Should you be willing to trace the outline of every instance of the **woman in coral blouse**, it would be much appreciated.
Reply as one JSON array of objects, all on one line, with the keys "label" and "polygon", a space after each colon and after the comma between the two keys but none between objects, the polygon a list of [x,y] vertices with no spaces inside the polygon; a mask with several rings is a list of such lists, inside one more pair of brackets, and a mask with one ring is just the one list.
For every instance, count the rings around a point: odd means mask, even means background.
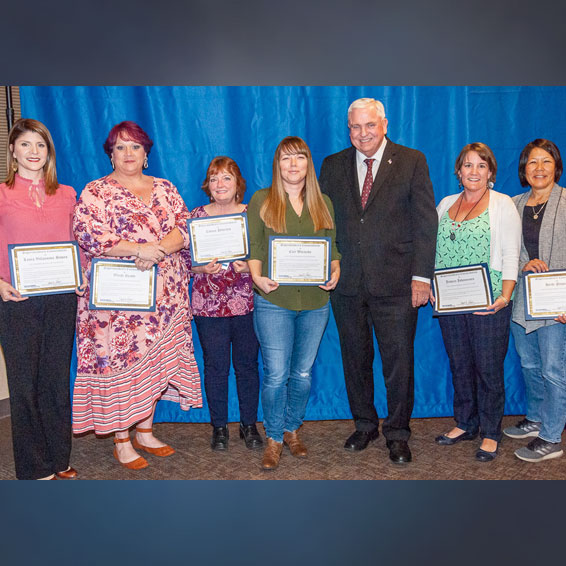
[{"label": "woman in coral blouse", "polygon": [[48,130],[42,123],[32,119],[19,119],[9,133],[8,177],[0,187],[0,297],[0,340],[4,353],[10,397],[12,433],[16,478],[21,479],[74,479],[78,474],[69,464],[72,443],[69,375],[75,328],[77,301],[74,293],[53,294],[24,297],[10,282],[8,244],[17,244],[64,241],[72,240],[71,221],[77,195],[72,187],[59,184],[57,179],[54,143]]},{"label": "woman in coral blouse", "polygon": [[[139,270],[146,270],[157,264],[156,312],[89,309],[90,282],[84,297],[79,300],[77,322],[78,366],[73,399],[73,429],[76,434],[92,430],[99,434],[115,433],[114,457],[127,469],[147,468],[148,463],[135,449],[163,457],[173,454],[175,450],[156,438],[151,430],[156,402],[161,399],[179,402],[182,409],[202,406],[200,379],[193,352],[188,284],[189,271],[179,252],[188,245],[187,219],[189,212],[172,182],[143,174],[153,142],[138,124],[127,121],[113,126],[103,147],[113,167],[113,173],[87,184],[77,204],[73,224],[74,233],[85,254],[87,277],[94,257],[111,257],[135,261]],[[136,426],[135,436],[130,442],[129,428]]]}]

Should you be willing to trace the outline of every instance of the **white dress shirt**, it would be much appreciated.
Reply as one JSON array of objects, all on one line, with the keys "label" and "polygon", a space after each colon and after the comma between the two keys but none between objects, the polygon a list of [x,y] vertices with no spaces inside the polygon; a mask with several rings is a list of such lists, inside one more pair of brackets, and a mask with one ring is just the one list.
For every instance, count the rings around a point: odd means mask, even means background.
[{"label": "white dress shirt", "polygon": [[361,195],[368,167],[364,160],[368,159],[373,159],[375,160],[372,166],[372,172],[374,182],[383,156],[384,150],[388,140],[384,137],[382,144],[374,155],[370,157],[368,157],[356,149],[356,164],[358,176],[359,190]]}]

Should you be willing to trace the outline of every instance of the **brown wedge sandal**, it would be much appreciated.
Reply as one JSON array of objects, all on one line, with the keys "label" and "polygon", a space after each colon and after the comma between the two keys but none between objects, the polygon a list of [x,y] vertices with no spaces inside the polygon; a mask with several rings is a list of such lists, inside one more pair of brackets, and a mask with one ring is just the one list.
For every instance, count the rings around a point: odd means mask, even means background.
[{"label": "brown wedge sandal", "polygon": [[[158,448],[148,447],[143,445],[137,441],[137,436],[134,436],[132,443],[134,448],[145,451],[148,453],[156,455],[162,457],[166,457],[171,455],[175,453],[175,450],[171,446],[167,445]],[[152,433],[152,428],[147,429],[143,428],[136,428],[136,432],[145,433]]]},{"label": "brown wedge sandal", "polygon": [[[137,470],[143,469],[149,466],[147,460],[141,456],[134,460],[130,462],[122,462],[118,456],[116,446],[113,453],[116,460],[124,467],[128,469]],[[129,437],[121,439],[114,437],[114,444],[125,443],[131,441]]]}]

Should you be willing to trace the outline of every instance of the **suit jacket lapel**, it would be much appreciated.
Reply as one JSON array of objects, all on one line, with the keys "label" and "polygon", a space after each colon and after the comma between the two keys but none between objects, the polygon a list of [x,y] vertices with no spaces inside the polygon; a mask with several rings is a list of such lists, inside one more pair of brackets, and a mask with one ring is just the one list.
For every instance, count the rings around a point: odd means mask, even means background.
[{"label": "suit jacket lapel", "polygon": [[353,199],[356,205],[359,214],[361,215],[363,211],[361,204],[361,196],[359,188],[359,183],[357,171],[356,156],[356,150],[352,147],[346,158],[345,166],[346,174],[346,179],[351,191]]},{"label": "suit jacket lapel", "polygon": [[[388,139],[378,171],[371,189],[366,208],[367,209],[375,198],[377,193],[388,177],[392,170],[392,166],[395,161],[394,157],[396,153],[396,145]],[[360,208],[361,206],[361,198],[360,201]]]}]

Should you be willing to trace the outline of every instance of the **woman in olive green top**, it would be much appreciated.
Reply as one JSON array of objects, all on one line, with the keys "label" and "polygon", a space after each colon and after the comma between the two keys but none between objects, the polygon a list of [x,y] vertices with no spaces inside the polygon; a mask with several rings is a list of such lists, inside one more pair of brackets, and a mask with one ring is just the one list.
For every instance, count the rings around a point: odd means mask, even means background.
[{"label": "woman in olive green top", "polygon": [[[254,297],[254,326],[261,350],[264,366],[264,376],[261,396],[267,442],[262,463],[263,469],[272,469],[278,466],[284,442],[289,448],[293,456],[306,457],[307,451],[297,432],[303,421],[311,387],[311,371],[329,316],[329,291],[335,288],[340,276],[340,255],[335,246],[335,231],[333,207],[329,198],[321,194],[309,148],[300,137],[283,138],[274,155],[272,187],[255,192],[248,206],[248,215],[250,239],[250,255],[249,266],[256,293]],[[269,236],[283,234],[287,236],[316,237],[329,237],[331,241],[331,278],[325,285],[313,286],[288,285],[282,286],[268,277]]]}]

